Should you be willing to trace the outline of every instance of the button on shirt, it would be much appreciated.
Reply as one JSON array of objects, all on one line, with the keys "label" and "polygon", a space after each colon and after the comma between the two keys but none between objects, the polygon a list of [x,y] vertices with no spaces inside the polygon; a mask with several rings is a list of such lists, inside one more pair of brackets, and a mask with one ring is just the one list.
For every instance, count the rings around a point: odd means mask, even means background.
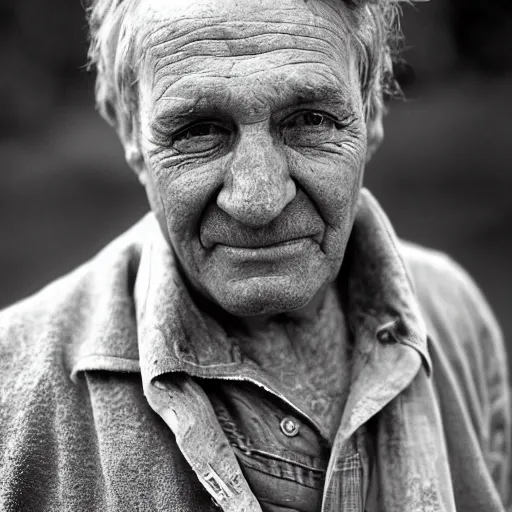
[{"label": "button on shirt", "polygon": [[293,416],[294,412],[277,398],[249,383],[228,381],[206,381],[202,386],[211,402],[221,426],[234,449],[243,473],[264,512],[282,511],[317,512],[321,508],[323,488],[330,450],[327,444],[305,418],[301,421]]},{"label": "button on shirt", "polygon": [[285,417],[280,424],[281,429],[284,434],[289,437],[293,437],[299,434],[300,428],[300,424],[294,419],[289,417]]}]

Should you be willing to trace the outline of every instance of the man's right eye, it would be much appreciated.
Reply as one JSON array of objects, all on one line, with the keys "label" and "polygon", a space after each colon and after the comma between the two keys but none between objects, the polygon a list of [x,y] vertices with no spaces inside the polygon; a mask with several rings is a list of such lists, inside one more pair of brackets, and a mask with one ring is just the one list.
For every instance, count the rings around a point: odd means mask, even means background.
[{"label": "man's right eye", "polygon": [[225,143],[230,138],[230,132],[225,128],[213,122],[201,122],[185,128],[174,135],[172,139],[172,144],[173,148],[182,153],[199,153],[212,150]]}]

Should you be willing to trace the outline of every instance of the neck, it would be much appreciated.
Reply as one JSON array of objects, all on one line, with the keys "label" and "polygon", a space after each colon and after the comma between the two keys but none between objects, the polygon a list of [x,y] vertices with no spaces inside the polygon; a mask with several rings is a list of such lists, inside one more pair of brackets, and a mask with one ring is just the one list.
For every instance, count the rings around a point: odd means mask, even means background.
[{"label": "neck", "polygon": [[270,330],[274,332],[276,325],[287,326],[293,326],[300,329],[310,329],[319,320],[319,314],[323,307],[328,296],[332,295],[333,285],[324,285],[310,301],[303,307],[299,309],[282,313],[247,317],[231,317],[229,323],[231,326],[235,326],[236,330],[241,333],[246,337],[258,336]]},{"label": "neck", "polygon": [[247,318],[234,317],[223,311],[214,311],[203,303],[203,310],[213,316],[228,337],[236,339],[240,350],[244,356],[256,363],[275,383],[276,387],[304,411],[325,430],[328,439],[332,440],[340,420],[350,382],[350,359],[351,345],[342,307],[336,284],[330,284],[304,308],[300,310],[267,317]]},{"label": "neck", "polygon": [[223,326],[228,334],[238,338],[240,342],[240,350],[264,368],[270,370],[278,358],[285,358],[290,363],[295,363],[312,365],[319,364],[318,357],[324,354],[328,355],[334,343],[340,342],[338,335],[342,333],[344,323],[342,307],[335,285],[331,284],[323,289],[306,307],[296,311],[263,317],[242,318]]},{"label": "neck", "polygon": [[241,351],[275,380],[284,393],[301,406],[317,424],[324,428],[328,439],[332,441],[341,417],[350,383],[350,354],[351,346],[339,295],[335,286],[331,285],[324,292],[317,302],[301,314],[290,314],[268,319],[258,324],[250,323],[250,330],[244,335],[238,335]]}]

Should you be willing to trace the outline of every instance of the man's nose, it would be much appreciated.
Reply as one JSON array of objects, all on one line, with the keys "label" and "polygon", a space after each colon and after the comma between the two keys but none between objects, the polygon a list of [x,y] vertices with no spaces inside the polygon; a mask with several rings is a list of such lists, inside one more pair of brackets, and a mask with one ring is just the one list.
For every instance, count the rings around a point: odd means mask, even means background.
[{"label": "man's nose", "polygon": [[294,198],[296,194],[296,186],[290,175],[285,155],[275,145],[270,134],[256,134],[256,129],[252,128],[241,136],[234,150],[232,158],[228,165],[224,185],[219,194],[217,200],[218,206],[237,221],[247,226],[255,228],[264,226],[273,221]]}]

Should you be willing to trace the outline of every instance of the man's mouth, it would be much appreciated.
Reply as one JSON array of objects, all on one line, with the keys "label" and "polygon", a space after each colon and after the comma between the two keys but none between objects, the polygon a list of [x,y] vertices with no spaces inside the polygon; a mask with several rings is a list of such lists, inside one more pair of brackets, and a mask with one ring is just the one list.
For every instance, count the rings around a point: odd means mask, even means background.
[{"label": "man's mouth", "polygon": [[255,250],[267,248],[278,247],[296,243],[308,239],[314,239],[319,237],[317,236],[306,234],[308,235],[301,235],[290,237],[278,237],[265,239],[255,240],[248,239],[244,240],[233,240],[232,242],[228,241],[219,242],[213,245],[229,247],[237,249],[251,249]]},{"label": "man's mouth", "polygon": [[243,262],[252,261],[267,262],[283,260],[296,256],[308,249],[311,245],[317,243],[310,237],[302,237],[273,244],[263,246],[251,247],[245,246],[245,247],[222,244],[216,244],[215,251],[221,251],[225,257]]},{"label": "man's mouth", "polygon": [[283,230],[273,229],[263,229],[255,230],[245,229],[223,230],[219,229],[217,233],[210,233],[211,236],[202,237],[202,242],[205,249],[213,249],[217,246],[229,247],[240,249],[251,249],[258,250],[275,247],[283,246],[308,239],[321,244],[323,237],[323,226],[299,226],[295,225],[290,229]]}]

